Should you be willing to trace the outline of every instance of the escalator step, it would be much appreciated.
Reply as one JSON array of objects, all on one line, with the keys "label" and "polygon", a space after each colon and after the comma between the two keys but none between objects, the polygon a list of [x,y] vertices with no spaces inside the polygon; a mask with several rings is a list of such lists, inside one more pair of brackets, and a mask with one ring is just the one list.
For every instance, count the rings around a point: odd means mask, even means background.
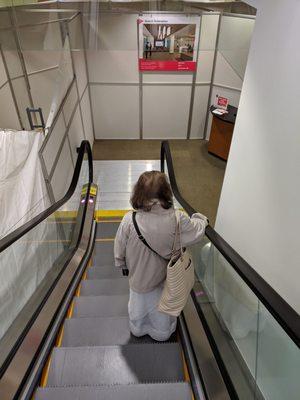
[{"label": "escalator step", "polygon": [[119,295],[109,296],[104,295],[100,296],[84,296],[75,298],[73,312],[72,317],[105,317],[124,316],[128,316],[128,307],[129,295]]},{"label": "escalator step", "polygon": [[130,334],[128,317],[108,317],[106,318],[73,318],[65,320],[62,344],[63,347],[95,346],[121,345],[133,343],[149,343],[154,342],[148,335],[141,338],[138,338]]},{"label": "escalator step", "polygon": [[177,382],[175,383],[143,384],[127,385],[121,385],[94,387],[85,386],[83,387],[60,387],[39,388],[36,393],[35,398],[37,400],[120,400],[192,400],[192,395],[190,385],[185,382]]},{"label": "escalator step", "polygon": [[102,238],[113,238],[115,237],[119,226],[119,222],[112,222],[108,223],[102,223],[98,224],[97,228],[97,232],[96,235],[97,239]]},{"label": "escalator step", "polygon": [[120,295],[129,293],[129,283],[127,279],[120,278],[118,279],[108,279],[88,280],[84,280],[81,285],[80,296],[88,296],[111,295]]},{"label": "escalator step", "polygon": [[108,242],[97,242],[95,243],[93,255],[92,254],[93,265],[104,266],[109,265],[113,265],[114,263],[114,251],[113,253],[114,248],[114,244],[113,240]]},{"label": "escalator step", "polygon": [[184,377],[181,350],[179,344],[175,343],[152,343],[146,344],[135,344],[119,346],[108,346],[92,347],[54,348],[52,355],[47,386],[66,386],[73,385],[77,386],[86,385],[100,385],[141,383],[182,381]]},{"label": "escalator step", "polygon": [[123,277],[122,272],[114,266],[93,266],[93,267],[87,269],[87,279],[104,279],[121,278]]}]

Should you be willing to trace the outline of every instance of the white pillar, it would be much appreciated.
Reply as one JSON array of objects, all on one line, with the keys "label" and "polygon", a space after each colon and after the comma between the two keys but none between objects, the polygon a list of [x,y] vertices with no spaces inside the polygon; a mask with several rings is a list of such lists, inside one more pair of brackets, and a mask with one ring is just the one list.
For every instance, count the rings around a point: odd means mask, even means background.
[{"label": "white pillar", "polygon": [[172,35],[170,37],[170,46],[169,53],[172,54],[174,53],[175,41],[175,37],[176,36]]},{"label": "white pillar", "polygon": [[296,311],[300,312],[299,284],[300,280],[300,227],[300,186],[299,182],[300,170],[300,133],[299,104],[300,82],[299,78],[300,64],[299,40],[300,34],[300,4],[298,0],[261,0],[258,4],[259,8],[253,35],[238,113],[217,216],[216,229]]}]

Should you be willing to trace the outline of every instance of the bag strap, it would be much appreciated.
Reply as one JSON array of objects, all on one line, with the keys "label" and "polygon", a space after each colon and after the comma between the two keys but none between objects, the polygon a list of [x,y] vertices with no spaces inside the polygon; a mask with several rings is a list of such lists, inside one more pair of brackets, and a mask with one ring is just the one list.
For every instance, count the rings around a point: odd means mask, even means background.
[{"label": "bag strap", "polygon": [[153,252],[157,255],[165,260],[169,261],[170,260],[162,256],[153,249],[148,243],[141,233],[136,220],[136,214],[135,210],[132,214],[132,218],[133,224],[139,239],[141,240],[143,244],[147,247]]},{"label": "bag strap", "polygon": [[175,216],[176,224],[174,241],[172,251],[172,257],[171,257],[172,259],[177,250],[176,251],[176,247],[178,239],[179,239],[180,247],[180,257],[182,258],[184,253],[183,250],[181,237],[181,233],[180,218],[179,214],[176,210],[175,212]]}]

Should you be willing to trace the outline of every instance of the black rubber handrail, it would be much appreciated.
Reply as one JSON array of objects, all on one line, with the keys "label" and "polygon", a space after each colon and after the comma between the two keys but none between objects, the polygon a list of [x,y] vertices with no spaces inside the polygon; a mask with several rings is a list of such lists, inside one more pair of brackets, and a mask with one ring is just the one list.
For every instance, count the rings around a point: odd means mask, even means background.
[{"label": "black rubber handrail", "polygon": [[[209,225],[206,228],[206,235],[212,243],[224,257],[232,267],[255,294],[261,302],[280,325],[297,346],[300,347],[300,316],[249,264]],[[182,196],[178,188],[175,175],[170,147],[168,141],[163,141],[161,145],[161,171],[164,172],[165,160],[167,165],[170,183],[175,197],[185,210],[190,216],[197,212]]]},{"label": "black rubber handrail", "polygon": [[57,201],[48,208],[29,221],[6,236],[0,240],[0,253],[10,246],[35,227],[47,218],[61,207],[71,198],[74,193],[77,186],[84,157],[85,153],[87,153],[88,157],[89,179],[87,183],[90,184],[93,182],[93,161],[91,147],[89,141],[83,140],[78,150],[78,155],[73,175],[72,180],[68,189],[64,197]]}]

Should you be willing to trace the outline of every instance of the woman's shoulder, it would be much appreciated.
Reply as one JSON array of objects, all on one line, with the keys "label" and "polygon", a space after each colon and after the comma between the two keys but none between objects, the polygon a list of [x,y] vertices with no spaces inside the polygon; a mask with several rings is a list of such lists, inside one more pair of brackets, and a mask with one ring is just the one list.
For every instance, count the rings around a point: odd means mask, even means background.
[{"label": "woman's shoulder", "polygon": [[132,218],[133,210],[128,211],[125,215],[124,215],[122,220],[121,223],[127,224],[131,222]]}]

